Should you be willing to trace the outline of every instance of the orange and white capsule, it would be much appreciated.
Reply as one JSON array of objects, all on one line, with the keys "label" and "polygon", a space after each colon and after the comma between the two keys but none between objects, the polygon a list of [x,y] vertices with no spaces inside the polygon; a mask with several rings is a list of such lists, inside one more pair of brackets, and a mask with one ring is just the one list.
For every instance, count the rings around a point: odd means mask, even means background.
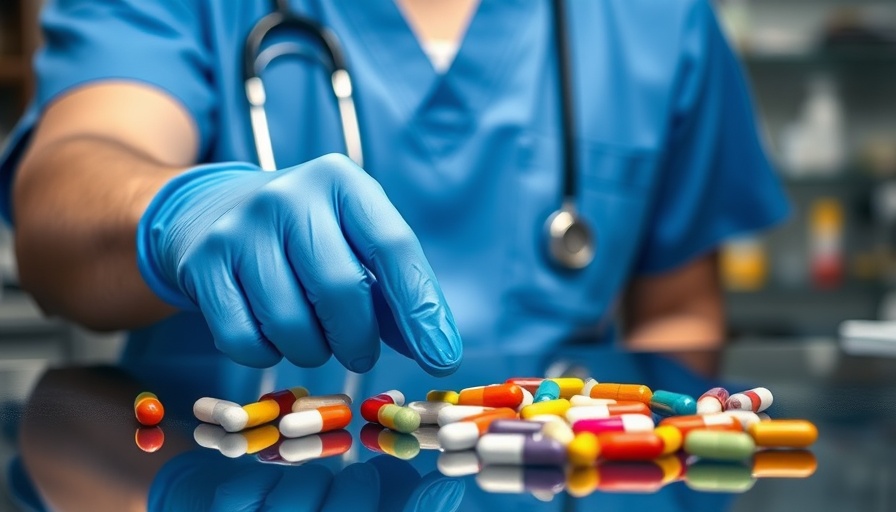
[{"label": "orange and white capsule", "polygon": [[649,407],[643,403],[639,402],[619,402],[612,404],[606,404],[589,406],[573,407],[567,410],[565,416],[569,423],[574,424],[579,421],[587,419],[591,419],[608,418],[612,416],[617,416],[625,414],[638,414],[652,417]]},{"label": "orange and white capsule", "polygon": [[480,437],[487,432],[488,428],[492,422],[502,419],[517,419],[517,413],[511,408],[498,408],[446,425],[439,430],[438,435],[439,442],[442,448],[449,451],[465,450],[473,448]]},{"label": "orange and white capsule", "polygon": [[346,427],[350,423],[352,416],[350,408],[344,405],[334,405],[332,406],[325,406],[315,410],[292,413],[286,415],[280,420],[279,429],[283,436],[293,438],[330,431]]},{"label": "orange and white capsule", "polygon": [[505,407],[516,409],[522,402],[524,397],[521,388],[514,384],[504,384],[474,387],[461,390],[459,394],[458,405],[475,405],[491,407]]},{"label": "orange and white capsule", "polygon": [[493,408],[481,406],[470,406],[454,405],[440,409],[437,415],[437,423],[440,427],[463,420],[469,417],[477,415],[489,410],[493,410]]},{"label": "orange and white capsule", "polygon": [[591,398],[602,398],[613,399],[619,401],[637,401],[649,405],[653,394],[652,390],[646,385],[632,384],[608,383],[595,384],[591,389],[590,394]]},{"label": "orange and white capsule", "polygon": [[740,393],[732,394],[726,402],[725,410],[744,410],[759,413],[769,408],[773,402],[773,398],[772,393],[766,388],[762,387],[758,387]]}]

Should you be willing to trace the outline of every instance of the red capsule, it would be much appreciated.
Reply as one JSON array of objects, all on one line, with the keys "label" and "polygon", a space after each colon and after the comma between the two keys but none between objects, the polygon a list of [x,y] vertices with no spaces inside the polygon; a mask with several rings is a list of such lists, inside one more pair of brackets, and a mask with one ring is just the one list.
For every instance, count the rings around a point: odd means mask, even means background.
[{"label": "red capsule", "polygon": [[393,404],[403,406],[405,399],[403,394],[397,390],[391,390],[367,399],[363,401],[360,408],[361,416],[367,421],[373,423],[378,422],[378,414],[381,407],[389,404]]},{"label": "red capsule", "polygon": [[653,432],[611,432],[599,434],[598,439],[601,450],[601,457],[608,460],[652,460],[657,458],[662,454],[664,447],[664,441]]},{"label": "red capsule", "polygon": [[536,377],[519,377],[515,378],[510,378],[505,381],[506,384],[513,384],[525,389],[534,395],[541,383],[545,379]]}]

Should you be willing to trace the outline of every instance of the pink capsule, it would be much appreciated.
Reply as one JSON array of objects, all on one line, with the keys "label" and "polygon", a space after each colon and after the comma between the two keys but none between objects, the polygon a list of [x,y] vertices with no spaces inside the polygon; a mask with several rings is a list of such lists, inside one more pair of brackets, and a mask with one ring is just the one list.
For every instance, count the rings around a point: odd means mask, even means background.
[{"label": "pink capsule", "polygon": [[758,387],[753,389],[739,393],[732,394],[726,402],[726,410],[741,410],[752,411],[757,413],[765,410],[773,404],[773,397],[771,393],[767,388],[762,387]]},{"label": "pink capsule", "polygon": [[575,422],[572,426],[573,431],[577,434],[584,432],[590,432],[596,435],[606,432],[649,432],[653,430],[655,426],[652,417],[640,414],[622,414],[622,415],[605,418],[583,419]]},{"label": "pink capsule", "polygon": [[697,405],[697,414],[710,414],[722,412],[725,408],[725,404],[729,397],[729,392],[725,389],[721,387],[716,387],[707,391],[698,398]]}]

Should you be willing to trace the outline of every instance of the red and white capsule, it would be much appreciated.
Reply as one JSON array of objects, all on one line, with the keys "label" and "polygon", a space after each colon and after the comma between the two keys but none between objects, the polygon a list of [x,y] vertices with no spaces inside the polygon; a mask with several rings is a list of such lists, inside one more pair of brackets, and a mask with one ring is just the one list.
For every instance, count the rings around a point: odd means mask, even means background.
[{"label": "red and white capsule", "polygon": [[773,404],[773,398],[772,393],[766,388],[762,387],[758,387],[740,393],[732,394],[728,399],[726,403],[726,410],[743,410],[758,413],[767,409]]},{"label": "red and white capsule", "polygon": [[640,414],[625,414],[606,418],[583,419],[573,423],[572,430],[577,434],[583,432],[590,432],[596,435],[607,432],[649,432],[653,430],[655,426],[653,419],[651,417]]},{"label": "red and white capsule", "polygon": [[722,412],[725,408],[725,404],[729,397],[729,392],[725,389],[721,387],[716,387],[707,391],[700,396],[697,401],[697,414],[710,414]]}]

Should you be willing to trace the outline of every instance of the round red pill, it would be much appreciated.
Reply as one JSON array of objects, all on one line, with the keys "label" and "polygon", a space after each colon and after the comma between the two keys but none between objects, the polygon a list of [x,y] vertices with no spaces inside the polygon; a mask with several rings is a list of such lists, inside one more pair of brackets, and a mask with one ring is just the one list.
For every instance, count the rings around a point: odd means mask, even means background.
[{"label": "round red pill", "polygon": [[135,416],[139,423],[145,426],[154,426],[160,423],[164,416],[164,409],[160,401],[154,396],[148,396],[141,399],[135,406]]},{"label": "round red pill", "polygon": [[137,427],[135,434],[135,444],[143,451],[149,453],[157,451],[163,446],[165,438],[164,433],[160,427],[156,426],[154,427]]}]

